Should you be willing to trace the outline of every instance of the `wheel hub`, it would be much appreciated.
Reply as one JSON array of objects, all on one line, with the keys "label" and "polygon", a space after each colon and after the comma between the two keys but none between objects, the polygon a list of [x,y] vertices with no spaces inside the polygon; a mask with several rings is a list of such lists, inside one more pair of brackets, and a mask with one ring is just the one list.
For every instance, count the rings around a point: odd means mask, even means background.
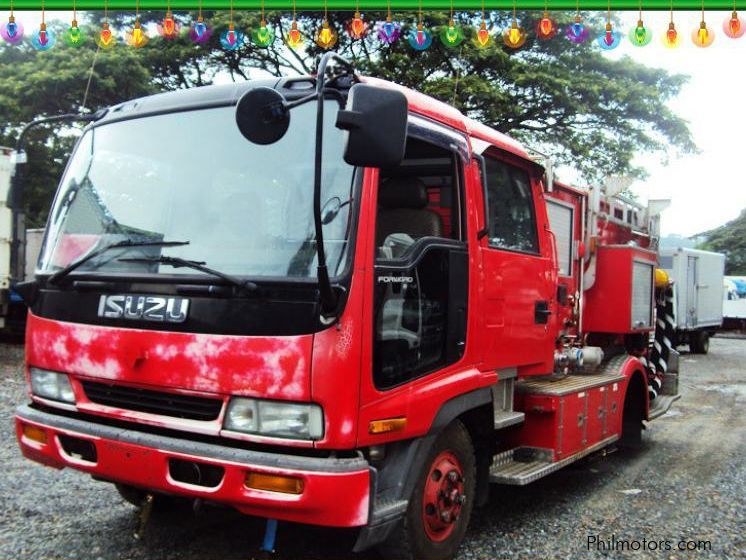
[{"label": "wheel hub", "polygon": [[425,532],[432,541],[440,542],[448,538],[455,528],[465,501],[463,471],[459,460],[451,451],[443,451],[434,460],[428,473],[424,489],[422,516]]}]

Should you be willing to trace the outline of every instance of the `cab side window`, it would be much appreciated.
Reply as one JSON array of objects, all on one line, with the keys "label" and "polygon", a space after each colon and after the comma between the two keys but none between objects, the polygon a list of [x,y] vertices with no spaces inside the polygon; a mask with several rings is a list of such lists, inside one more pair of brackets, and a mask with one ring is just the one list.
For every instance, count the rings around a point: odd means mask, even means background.
[{"label": "cab side window", "polygon": [[382,170],[379,188],[376,238],[378,260],[400,259],[416,241],[424,236],[460,240],[464,239],[459,189],[461,178],[461,168],[454,153],[440,147],[413,138],[408,140],[407,152],[402,165],[394,169]]},{"label": "cab side window", "polygon": [[487,157],[486,164],[488,208],[488,234],[489,246],[493,248],[537,254],[539,250],[534,204],[530,177],[527,171],[496,159]]},{"label": "cab side window", "polygon": [[465,342],[468,283],[468,254],[466,249],[463,213],[463,164],[458,154],[441,145],[410,136],[404,160],[398,168],[382,170],[378,190],[374,298],[373,302],[374,330],[373,376],[375,385],[379,390],[395,387],[456,362],[462,357]]}]

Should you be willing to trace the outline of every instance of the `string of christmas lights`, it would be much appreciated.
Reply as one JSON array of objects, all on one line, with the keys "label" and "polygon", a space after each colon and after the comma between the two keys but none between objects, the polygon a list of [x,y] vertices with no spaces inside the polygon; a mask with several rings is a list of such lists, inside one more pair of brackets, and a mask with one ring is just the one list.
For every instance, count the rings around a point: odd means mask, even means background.
[{"label": "string of christmas lights", "polygon": [[[472,33],[465,33],[465,28],[456,22],[453,0],[450,4],[448,24],[437,29],[435,34],[425,27],[422,4],[419,0],[416,23],[408,24],[407,43],[416,51],[424,51],[432,45],[434,36],[438,37],[443,46],[450,48],[458,47],[468,35],[473,35],[473,44],[480,49],[496,47],[491,24],[486,16],[484,0],[481,3],[481,16]],[[344,30],[352,41],[359,41],[372,32],[382,45],[394,45],[400,38],[404,26],[392,17],[391,0],[387,0],[386,19],[373,24],[361,13],[359,0],[355,0],[354,16],[344,24]],[[259,26],[244,33],[236,28],[233,19],[233,0],[230,3],[228,28],[220,37],[220,46],[227,51],[237,50],[245,45],[247,34],[253,47],[268,48],[275,46],[275,28],[269,25],[265,18],[265,1],[261,0],[261,13]],[[584,43],[590,38],[591,29],[583,20],[580,11],[580,0],[576,0],[576,14],[572,23],[562,30],[550,13],[549,0],[544,0],[543,11],[534,28],[536,40],[547,41],[560,35],[574,44]],[[172,11],[170,0],[166,0],[166,15],[156,26],[158,35],[167,42],[186,34],[196,45],[206,45],[212,34],[211,28],[204,19],[200,0],[196,19],[184,34]],[[530,37],[517,19],[517,0],[513,0],[511,25],[501,32],[502,44],[511,49],[521,49]],[[7,22],[0,24],[0,42],[12,46],[21,44],[24,39],[24,28],[14,12],[14,1],[10,0],[10,12]],[[613,26],[611,0],[607,1],[606,24],[596,38],[596,43],[602,50],[613,50],[621,44],[624,35]],[[324,0],[324,14],[321,26],[313,36],[314,44],[325,50],[334,48],[339,40],[338,32],[329,21],[327,0]],[[150,37],[140,22],[140,0],[134,0],[135,18],[133,27],[123,33],[123,42],[133,48],[141,48],[148,44]],[[45,20],[45,0],[40,0],[42,19],[40,26],[28,39],[36,50],[45,51],[54,47],[57,42],[54,33],[48,29]],[[644,47],[651,43],[654,34],[645,24],[643,18],[643,1],[639,0],[637,25],[629,30],[627,38],[634,47]],[[701,20],[691,33],[692,44],[702,49],[714,43],[716,33],[705,22],[705,0],[701,1]],[[280,29],[284,45],[293,49],[301,49],[306,42],[296,19],[296,0],[292,0],[292,23],[286,33]],[[103,0],[104,16],[95,40],[99,48],[107,49],[117,45],[117,38],[111,30],[108,20],[108,0]],[[65,45],[75,48],[83,44],[86,38],[78,24],[76,0],[72,0],[73,19],[62,37]],[[727,38],[737,39],[746,34],[746,26],[738,14],[736,0],[733,0],[733,11],[723,23],[723,31]],[[674,1],[670,1],[670,23],[661,38],[667,48],[677,48],[680,44],[680,37],[674,22]]]}]

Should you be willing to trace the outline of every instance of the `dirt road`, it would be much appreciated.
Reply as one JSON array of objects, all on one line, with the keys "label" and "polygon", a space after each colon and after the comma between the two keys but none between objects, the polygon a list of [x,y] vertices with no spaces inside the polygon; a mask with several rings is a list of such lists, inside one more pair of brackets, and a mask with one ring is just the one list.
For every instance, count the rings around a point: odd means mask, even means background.
[{"label": "dirt road", "polygon": [[[458,558],[629,558],[746,558],[746,340],[713,339],[709,356],[681,355],[681,399],[670,414],[650,424],[642,450],[633,454],[617,453],[584,461],[524,488],[493,487],[490,505],[477,512]],[[56,471],[24,460],[18,451],[11,426],[14,407],[27,399],[22,374],[22,346],[0,344],[0,457],[4,470],[0,483],[0,559],[78,558],[82,559],[227,560],[252,558],[262,537],[263,523],[226,510],[208,509],[196,517],[189,512],[155,515],[141,541],[132,538],[136,523],[135,509],[123,502],[113,487],[72,470]],[[279,525],[277,560],[375,558],[375,554],[353,556],[349,552],[355,533],[286,524]]]}]

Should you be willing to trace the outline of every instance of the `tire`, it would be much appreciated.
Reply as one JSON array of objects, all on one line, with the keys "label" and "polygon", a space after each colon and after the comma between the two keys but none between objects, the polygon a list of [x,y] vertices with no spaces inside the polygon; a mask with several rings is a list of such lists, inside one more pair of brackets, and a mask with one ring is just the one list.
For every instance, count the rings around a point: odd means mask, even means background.
[{"label": "tire", "polygon": [[707,354],[709,350],[709,339],[710,337],[708,331],[696,331],[690,334],[689,340],[690,352],[698,354]]},{"label": "tire", "polygon": [[[174,511],[180,509],[186,509],[189,505],[189,501],[185,499],[161,494],[153,493],[155,497],[153,504],[153,510],[160,512]],[[142,504],[144,499],[147,494],[147,491],[139,488],[123,484],[115,483],[115,487],[122,498],[127,502],[139,508]]]},{"label": "tire", "polygon": [[643,417],[644,415],[644,400],[643,395],[644,387],[636,376],[628,386],[623,406],[622,427],[622,432],[619,441],[619,447],[626,449],[633,450],[641,448],[642,444]]},{"label": "tire", "polygon": [[[454,557],[466,532],[475,500],[476,472],[474,449],[468,432],[460,421],[455,421],[440,434],[430,450],[413,491],[406,514],[387,541],[378,547],[383,557],[389,560],[449,560]],[[448,498],[438,493],[443,492]]]}]

